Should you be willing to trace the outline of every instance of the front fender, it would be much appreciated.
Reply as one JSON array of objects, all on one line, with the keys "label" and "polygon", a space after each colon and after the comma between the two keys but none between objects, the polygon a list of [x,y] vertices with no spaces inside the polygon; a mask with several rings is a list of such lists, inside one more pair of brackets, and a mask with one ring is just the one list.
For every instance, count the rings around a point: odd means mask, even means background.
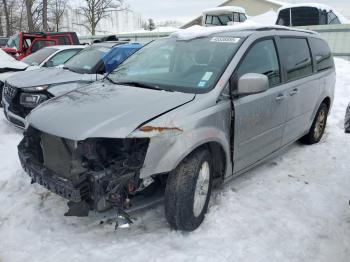
[{"label": "front fender", "polygon": [[223,103],[207,108],[178,121],[171,121],[172,126],[155,126],[155,123],[149,123],[145,126],[140,128],[128,137],[150,137],[150,142],[143,167],[140,172],[140,177],[143,178],[156,174],[167,173],[175,169],[181,161],[193,151],[199,147],[210,142],[214,142],[220,145],[225,153],[227,170],[230,170],[230,131],[230,116],[231,114],[230,103],[223,102]]}]

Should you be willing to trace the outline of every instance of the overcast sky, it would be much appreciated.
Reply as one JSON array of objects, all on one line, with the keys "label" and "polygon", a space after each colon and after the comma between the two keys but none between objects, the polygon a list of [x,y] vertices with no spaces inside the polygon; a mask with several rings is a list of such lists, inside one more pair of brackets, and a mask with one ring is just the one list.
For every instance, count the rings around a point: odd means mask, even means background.
[{"label": "overcast sky", "polygon": [[[143,18],[153,18],[157,22],[167,20],[177,20],[183,22],[189,21],[193,18],[200,15],[202,9],[214,7],[224,2],[224,0],[145,0],[125,0],[130,6],[133,10],[137,12],[142,14]],[[306,1],[300,0],[294,0],[294,3],[311,2],[315,2],[324,3],[332,6],[338,10],[348,17],[350,17],[350,0],[332,0],[330,4],[330,0],[310,0]],[[292,0],[289,2],[293,2]],[[283,1],[287,2],[286,0]]]}]

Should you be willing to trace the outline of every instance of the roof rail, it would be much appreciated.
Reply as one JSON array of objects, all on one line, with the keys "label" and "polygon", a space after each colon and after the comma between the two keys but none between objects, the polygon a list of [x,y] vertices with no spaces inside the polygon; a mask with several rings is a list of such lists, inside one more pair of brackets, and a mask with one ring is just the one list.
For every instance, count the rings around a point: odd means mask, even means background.
[{"label": "roof rail", "polygon": [[317,32],[309,30],[297,29],[292,28],[283,26],[267,26],[265,27],[257,28],[256,31],[264,31],[273,30],[288,31],[301,32],[311,34],[318,34]]}]

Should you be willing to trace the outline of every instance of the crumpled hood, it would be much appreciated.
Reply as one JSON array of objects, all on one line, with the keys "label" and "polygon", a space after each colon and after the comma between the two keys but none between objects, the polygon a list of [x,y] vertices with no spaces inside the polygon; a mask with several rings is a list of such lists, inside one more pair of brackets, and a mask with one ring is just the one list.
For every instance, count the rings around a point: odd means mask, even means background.
[{"label": "crumpled hood", "polygon": [[57,68],[41,68],[36,70],[20,72],[13,77],[8,78],[7,81],[10,85],[20,88],[32,87],[44,85],[52,85],[70,82],[81,81],[91,81],[93,75],[87,75],[75,73],[68,70]]},{"label": "crumpled hood", "polygon": [[10,72],[0,73],[0,81],[4,82],[5,80],[11,76],[14,76],[12,75],[19,73],[15,71],[8,71]]},{"label": "crumpled hood", "polygon": [[127,136],[142,124],[166,112],[193,100],[195,95],[177,92],[172,92],[144,89],[136,87],[115,85],[109,84],[102,82],[97,82],[51,100],[43,104],[36,109],[28,116],[27,120],[30,125],[44,132],[54,135],[78,141],[91,137],[123,138]]}]

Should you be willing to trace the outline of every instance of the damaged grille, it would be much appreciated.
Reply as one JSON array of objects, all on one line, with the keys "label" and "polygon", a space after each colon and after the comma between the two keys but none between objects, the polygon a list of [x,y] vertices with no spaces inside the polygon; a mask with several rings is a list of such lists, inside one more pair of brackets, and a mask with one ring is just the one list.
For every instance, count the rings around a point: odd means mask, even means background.
[{"label": "damaged grille", "polygon": [[76,157],[75,151],[78,144],[74,141],[62,138],[44,133],[41,133],[41,145],[43,156],[43,163],[46,168],[53,171],[63,177],[71,180],[75,184],[80,181],[80,174],[84,173],[87,169],[83,168]]},{"label": "damaged grille", "polygon": [[9,83],[5,83],[3,92],[4,96],[6,99],[6,100],[10,101],[16,96],[17,92],[17,88],[8,84]]}]

